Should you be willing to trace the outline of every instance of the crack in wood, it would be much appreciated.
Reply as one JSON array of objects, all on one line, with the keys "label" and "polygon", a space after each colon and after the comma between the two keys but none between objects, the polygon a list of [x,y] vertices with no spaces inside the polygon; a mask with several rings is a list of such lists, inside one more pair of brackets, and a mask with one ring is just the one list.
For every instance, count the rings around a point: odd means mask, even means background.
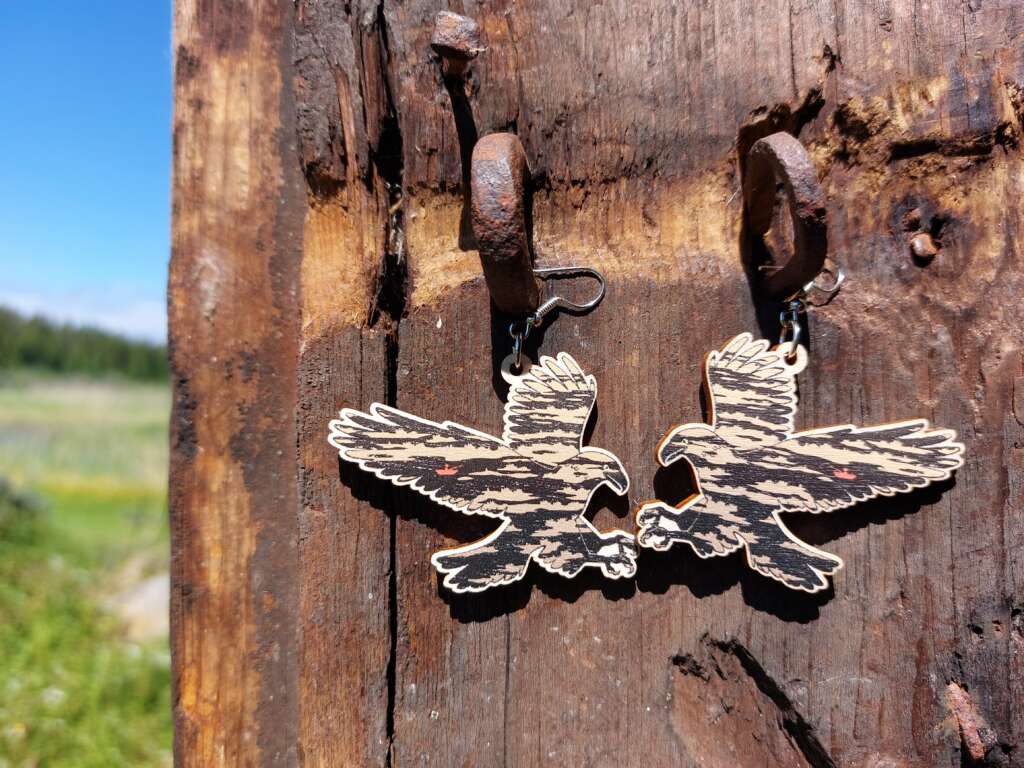
[{"label": "crack in wood", "polygon": [[893,162],[915,158],[934,153],[950,157],[989,156],[997,146],[1009,149],[1017,146],[1018,140],[1017,134],[1009,121],[1004,121],[987,130],[944,137],[915,137],[891,142],[888,161]]},{"label": "crack in wood", "polygon": [[[384,85],[386,110],[377,145],[371,152],[371,160],[388,193],[388,212],[385,223],[383,262],[380,267],[368,317],[368,325],[372,326],[383,318],[386,330],[386,401],[389,406],[398,406],[399,325],[405,312],[408,295],[408,277],[405,253],[403,198],[404,181],[403,140],[397,107],[387,75],[391,54],[383,0],[377,6],[373,30],[379,38],[379,65]],[[386,675],[387,683],[386,744],[385,765],[390,768],[394,761],[394,744],[396,735],[397,663],[399,637],[398,618],[397,549],[397,516],[391,514],[389,521],[388,623],[390,645]]]},{"label": "crack in wood", "polygon": [[835,768],[836,763],[815,733],[815,727],[801,713],[782,685],[770,675],[749,649],[737,640],[717,640],[705,635],[696,654],[677,654],[670,660],[679,673],[674,694],[676,710],[673,726],[686,732],[682,743],[696,746],[703,765],[729,765],[739,754],[747,764],[790,765],[798,762],[811,768]]}]

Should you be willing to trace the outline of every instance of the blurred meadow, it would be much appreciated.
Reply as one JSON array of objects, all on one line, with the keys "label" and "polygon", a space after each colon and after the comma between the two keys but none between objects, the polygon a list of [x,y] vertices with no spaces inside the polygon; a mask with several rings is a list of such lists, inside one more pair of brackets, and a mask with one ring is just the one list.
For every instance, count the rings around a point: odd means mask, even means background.
[{"label": "blurred meadow", "polygon": [[[24,364],[27,348],[39,349],[38,341],[23,342],[15,359],[0,360],[0,649],[0,766],[142,766],[170,764],[171,720],[167,626],[168,604],[168,531],[166,505],[169,391],[165,370],[127,374],[113,361],[106,371],[62,371]],[[49,326],[76,346],[76,329]],[[163,358],[162,347],[137,345],[157,356]]]},{"label": "blurred meadow", "polygon": [[0,768],[47,766],[169,766],[172,740],[168,638],[169,551],[166,503],[169,391],[166,355],[166,284],[169,253],[172,81],[171,3],[122,0],[88,3],[47,0],[29,3],[0,3],[0,70],[0,141],[3,175],[0,187]]}]

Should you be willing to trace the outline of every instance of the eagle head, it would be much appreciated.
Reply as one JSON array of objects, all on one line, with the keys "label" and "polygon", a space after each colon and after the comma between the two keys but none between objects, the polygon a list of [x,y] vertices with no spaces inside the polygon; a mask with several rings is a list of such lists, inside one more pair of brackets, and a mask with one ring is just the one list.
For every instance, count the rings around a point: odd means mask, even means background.
[{"label": "eagle head", "polygon": [[587,447],[582,450],[578,457],[580,468],[585,470],[589,476],[597,479],[599,485],[603,483],[608,484],[617,495],[625,495],[629,487],[629,479],[621,462],[611,453],[602,449]]},{"label": "eagle head", "polygon": [[[707,445],[709,441],[717,440],[717,435],[711,426],[704,424],[684,424],[670,431],[662,440],[657,449],[657,459],[662,466],[667,466],[688,454],[692,455],[699,452],[701,446]],[[697,443],[697,448],[690,443]]]}]

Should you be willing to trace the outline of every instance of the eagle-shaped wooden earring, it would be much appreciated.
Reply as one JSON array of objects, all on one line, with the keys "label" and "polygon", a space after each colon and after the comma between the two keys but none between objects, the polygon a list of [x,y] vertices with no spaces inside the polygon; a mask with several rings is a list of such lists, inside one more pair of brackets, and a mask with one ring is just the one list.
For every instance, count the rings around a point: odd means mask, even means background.
[{"label": "eagle-shaped wooden earring", "polygon": [[[532,560],[547,571],[571,578],[590,568],[614,580],[636,574],[635,536],[622,530],[599,531],[583,516],[594,492],[605,484],[620,496],[628,492],[629,480],[621,462],[609,451],[583,445],[584,433],[596,400],[597,384],[566,351],[553,358],[544,356],[531,367],[522,352],[525,340],[551,310],[588,311],[604,298],[604,280],[596,270],[581,268],[530,269],[528,285],[536,286],[536,275],[543,278],[584,274],[598,279],[601,291],[592,301],[577,305],[558,296],[547,300],[523,321],[512,323],[513,352],[502,362],[502,375],[509,385],[501,438],[451,421],[434,422],[376,402],[365,412],[347,408],[330,425],[329,441],[345,460],[397,485],[408,487],[459,513],[489,516],[501,522],[494,531],[478,542],[434,553],[430,561],[443,576],[443,585],[456,592],[476,592],[522,579]],[[474,204],[479,174],[488,168],[474,153]],[[486,268],[490,254],[480,227],[475,226]]]},{"label": "eagle-shaped wooden earring", "polygon": [[813,592],[828,587],[827,577],[843,567],[842,559],[799,540],[778,517],[783,512],[832,512],[875,497],[907,492],[950,477],[961,464],[964,448],[951,429],[932,429],[925,418],[865,428],[845,425],[794,432],[794,417],[797,409],[796,376],[807,362],[805,347],[796,347],[796,362],[791,362],[792,342],[770,349],[768,342],[743,333],[706,357],[703,370],[710,415],[708,423],[681,424],[669,430],[657,447],[657,462],[667,467],[679,462],[691,467],[698,491],[676,507],[657,501],[643,504],[637,512],[638,544],[662,551],[681,541],[703,558],[726,555],[744,546],[749,567],[792,588]]},{"label": "eagle-shaped wooden earring", "polygon": [[[779,518],[785,512],[829,513],[871,498],[908,492],[948,478],[963,462],[964,447],[951,429],[932,429],[925,418],[869,427],[846,425],[794,431],[794,419],[797,408],[796,377],[808,363],[807,349],[799,344],[799,314],[804,311],[806,291],[819,288],[813,281],[782,311],[780,344],[772,349],[766,340],[756,340],[748,333],[740,334],[706,356],[703,375],[709,413],[708,423],[690,423],[672,427],[657,445],[657,462],[666,467],[679,463],[689,466],[696,483],[696,492],[676,507],[657,500],[644,504],[637,510],[638,544],[661,551],[682,542],[703,558],[725,555],[744,547],[749,567],[792,588],[812,592],[828,587],[827,577],[843,566],[841,559],[799,540]],[[823,289],[832,297],[842,281],[842,273],[836,270],[834,284]]]},{"label": "eagle-shaped wooden earring", "polygon": [[346,407],[330,425],[329,443],[339,450],[341,458],[399,486],[407,486],[460,513],[490,516],[501,521],[497,529],[479,542],[435,553],[430,561],[444,576],[444,585],[456,592],[475,592],[523,578],[531,559],[547,571],[572,578],[591,566],[613,579],[636,574],[635,537],[621,530],[599,531],[583,516],[593,494],[603,484],[622,496],[628,492],[629,480],[620,460],[607,450],[583,446],[583,435],[596,400],[597,384],[568,353],[542,357],[526,371],[521,347],[529,329],[539,324],[545,306],[523,323],[513,325],[514,351],[502,364],[502,374],[510,386],[500,438],[451,421],[439,423],[375,402],[366,413]]}]

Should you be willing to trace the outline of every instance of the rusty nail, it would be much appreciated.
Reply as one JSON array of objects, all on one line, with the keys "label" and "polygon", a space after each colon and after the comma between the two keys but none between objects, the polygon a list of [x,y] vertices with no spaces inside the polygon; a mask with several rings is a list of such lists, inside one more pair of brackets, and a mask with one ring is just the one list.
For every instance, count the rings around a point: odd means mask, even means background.
[{"label": "rusty nail", "polygon": [[525,188],[528,166],[524,150],[518,137],[509,133],[494,133],[481,138],[473,149],[471,168],[471,219],[486,282],[493,302],[503,312],[513,315],[526,315],[537,309],[539,302],[539,289],[533,269],[526,226],[526,209]]},{"label": "rusty nail", "polygon": [[930,234],[923,232],[913,236],[910,241],[910,248],[914,256],[919,259],[925,260],[929,260],[938,254],[939,250]]},{"label": "rusty nail", "polygon": [[479,27],[475,21],[467,17],[448,11],[439,11],[435,17],[434,29],[431,40],[431,47],[443,59],[445,76],[462,76],[469,62],[483,50],[480,44]]},{"label": "rusty nail", "polygon": [[796,138],[786,132],[778,132],[754,142],[747,155],[743,182],[744,212],[748,234],[754,239],[752,245],[770,258],[764,237],[771,227],[776,203],[776,185],[780,182],[786,192],[793,229],[793,253],[781,265],[773,258],[771,268],[760,270],[760,289],[771,298],[783,298],[792,294],[814,279],[822,271],[827,253],[827,219],[824,194],[818,181],[816,171],[806,150]]},{"label": "rusty nail", "polygon": [[995,733],[978,710],[967,690],[956,682],[950,682],[946,689],[946,703],[956,721],[961,741],[961,748],[966,754],[968,764],[973,765],[981,764],[992,748],[999,744]]}]

